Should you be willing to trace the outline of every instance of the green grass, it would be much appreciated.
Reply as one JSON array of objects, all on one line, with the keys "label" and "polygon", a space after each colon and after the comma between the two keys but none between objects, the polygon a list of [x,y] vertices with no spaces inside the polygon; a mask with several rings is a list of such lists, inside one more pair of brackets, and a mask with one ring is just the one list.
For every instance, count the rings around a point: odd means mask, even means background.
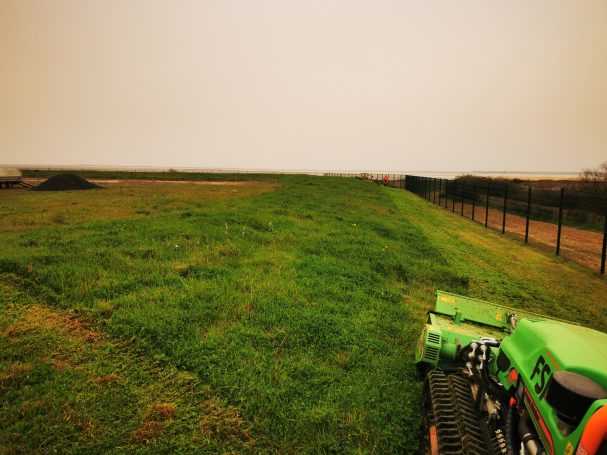
[{"label": "green grass", "polygon": [[106,190],[62,193],[9,192],[0,194],[0,227],[3,241],[0,259],[0,453],[31,452],[115,452],[356,453],[410,453],[418,443],[420,388],[413,363],[415,344],[437,288],[574,320],[603,331],[607,324],[605,281],[587,270],[504,237],[405,192],[353,179],[300,176],[257,176],[253,178],[254,182],[241,187],[226,187],[138,185],[108,186]]}]

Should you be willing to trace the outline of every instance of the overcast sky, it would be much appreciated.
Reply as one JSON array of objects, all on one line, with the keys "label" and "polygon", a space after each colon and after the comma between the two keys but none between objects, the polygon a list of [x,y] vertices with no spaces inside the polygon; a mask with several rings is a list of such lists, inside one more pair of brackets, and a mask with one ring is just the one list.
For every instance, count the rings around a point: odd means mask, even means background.
[{"label": "overcast sky", "polygon": [[607,160],[607,0],[299,0],[0,0],[0,164],[166,166],[297,169],[572,171]]}]

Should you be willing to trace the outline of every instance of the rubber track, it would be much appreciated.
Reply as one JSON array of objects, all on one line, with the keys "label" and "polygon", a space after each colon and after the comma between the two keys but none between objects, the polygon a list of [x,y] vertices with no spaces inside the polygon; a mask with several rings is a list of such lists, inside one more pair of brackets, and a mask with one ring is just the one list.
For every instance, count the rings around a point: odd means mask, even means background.
[{"label": "rubber track", "polygon": [[474,408],[474,402],[469,383],[465,378],[456,374],[447,375],[438,371],[432,371],[427,374],[428,392],[430,397],[434,423],[436,427],[441,455],[486,455],[491,453],[488,449],[486,439],[481,428],[480,419],[478,413]]}]

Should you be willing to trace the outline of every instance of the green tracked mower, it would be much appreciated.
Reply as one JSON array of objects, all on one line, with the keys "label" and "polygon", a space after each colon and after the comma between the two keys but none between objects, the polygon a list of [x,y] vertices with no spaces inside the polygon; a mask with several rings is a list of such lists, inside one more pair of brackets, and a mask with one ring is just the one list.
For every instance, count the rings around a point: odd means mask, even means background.
[{"label": "green tracked mower", "polygon": [[435,309],[428,314],[428,321],[420,337],[416,357],[417,366],[425,376],[424,399],[424,420],[422,430],[421,453],[430,455],[473,454],[527,455],[532,454],[571,455],[607,455],[607,334],[571,323],[437,290]]}]

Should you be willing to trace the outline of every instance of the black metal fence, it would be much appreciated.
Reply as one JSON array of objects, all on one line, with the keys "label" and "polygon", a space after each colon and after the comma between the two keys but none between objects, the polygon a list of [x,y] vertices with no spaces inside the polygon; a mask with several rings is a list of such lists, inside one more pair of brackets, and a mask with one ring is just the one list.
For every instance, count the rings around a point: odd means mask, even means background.
[{"label": "black metal fence", "polygon": [[533,243],[546,247],[554,248],[556,255],[563,255],[581,264],[605,274],[607,247],[607,197],[599,191],[594,192],[586,188],[557,188],[528,186],[511,182],[472,178],[445,179],[407,175],[404,181],[404,188],[444,208],[504,233],[508,233],[520,238],[526,243]]}]

